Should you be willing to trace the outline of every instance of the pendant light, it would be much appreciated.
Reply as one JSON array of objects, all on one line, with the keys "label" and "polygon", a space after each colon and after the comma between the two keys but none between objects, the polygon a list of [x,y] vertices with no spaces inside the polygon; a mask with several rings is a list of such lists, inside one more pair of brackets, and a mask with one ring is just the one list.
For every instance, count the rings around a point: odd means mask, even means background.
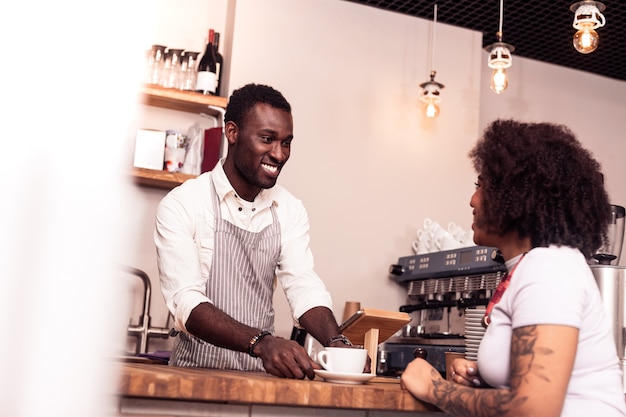
[{"label": "pendant light", "polygon": [[586,0],[575,3],[570,6],[570,10],[575,13],[573,27],[578,30],[573,37],[573,44],[575,49],[580,53],[587,54],[595,51],[598,45],[599,39],[596,29],[605,25],[605,19],[601,12],[606,8],[603,3],[595,1]]},{"label": "pendant light", "polygon": [[427,118],[436,118],[440,112],[439,104],[441,101],[440,94],[440,90],[446,86],[436,81],[435,82],[436,71],[432,69],[434,65],[435,36],[436,34],[435,28],[437,19],[437,6],[435,3],[434,8],[434,18],[431,37],[431,63],[430,80],[421,84],[422,92],[420,99],[424,104],[424,112]]},{"label": "pendant light", "polygon": [[502,42],[503,36],[502,26],[503,24],[503,0],[500,0],[500,14],[499,29],[496,34],[498,41],[483,48],[489,53],[488,60],[488,66],[493,69],[490,83],[490,87],[496,94],[500,94],[505,91],[508,86],[508,80],[506,72],[507,68],[511,67],[512,63],[512,58],[511,53],[516,49],[512,45]]}]

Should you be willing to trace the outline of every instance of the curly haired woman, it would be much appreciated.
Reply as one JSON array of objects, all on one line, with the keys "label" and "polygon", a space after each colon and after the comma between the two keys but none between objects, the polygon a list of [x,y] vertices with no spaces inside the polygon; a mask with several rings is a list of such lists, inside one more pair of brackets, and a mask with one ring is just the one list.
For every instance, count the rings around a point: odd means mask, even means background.
[{"label": "curly haired woman", "polygon": [[474,218],[472,226],[475,244],[500,248],[509,270],[487,307],[484,322],[487,329],[480,345],[477,363],[458,358],[449,370],[452,380],[444,380],[438,372],[424,360],[418,358],[409,364],[402,376],[402,385],[419,399],[433,404],[453,416],[531,416],[535,417],[580,416],[626,416],[623,382],[610,321],[605,312],[600,294],[587,260],[606,240],[610,207],[599,164],[566,127],[544,123],[522,123],[511,120],[499,120],[490,124],[470,155],[478,175],[475,192],[470,201]]}]

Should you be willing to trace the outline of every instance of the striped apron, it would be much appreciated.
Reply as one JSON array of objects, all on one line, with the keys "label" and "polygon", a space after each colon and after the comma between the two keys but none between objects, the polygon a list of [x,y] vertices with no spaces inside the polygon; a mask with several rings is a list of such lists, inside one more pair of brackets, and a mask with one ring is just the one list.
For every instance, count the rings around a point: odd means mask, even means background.
[{"label": "striped apron", "polygon": [[[236,320],[249,326],[274,333],[274,323],[273,294],[275,270],[280,254],[280,226],[273,204],[270,208],[273,222],[260,232],[254,233],[237,227],[222,218],[219,206],[219,198],[211,181],[215,219],[214,248],[210,276],[206,286],[207,295],[214,303],[216,307]],[[264,371],[261,358],[254,358],[243,352],[239,352],[215,346],[191,335],[181,332],[175,343],[170,361],[171,365],[254,371]]]}]

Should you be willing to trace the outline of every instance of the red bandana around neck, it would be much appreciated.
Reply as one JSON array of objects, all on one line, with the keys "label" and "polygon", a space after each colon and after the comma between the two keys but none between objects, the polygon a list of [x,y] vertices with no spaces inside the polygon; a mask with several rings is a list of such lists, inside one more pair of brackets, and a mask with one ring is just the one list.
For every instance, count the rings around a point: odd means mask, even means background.
[{"label": "red bandana around neck", "polygon": [[525,251],[517,262],[511,269],[512,270],[506,272],[502,278],[495,291],[486,308],[484,316],[482,320],[482,324],[484,328],[487,328],[490,322],[490,315],[494,307],[501,299],[504,293],[508,287],[514,271],[526,254]]}]

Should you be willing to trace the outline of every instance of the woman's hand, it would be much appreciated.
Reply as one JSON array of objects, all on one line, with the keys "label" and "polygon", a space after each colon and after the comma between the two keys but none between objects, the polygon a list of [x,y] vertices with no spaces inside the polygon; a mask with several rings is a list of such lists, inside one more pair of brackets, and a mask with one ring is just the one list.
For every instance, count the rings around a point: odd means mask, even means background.
[{"label": "woman's hand", "polygon": [[417,358],[409,363],[401,375],[401,384],[402,388],[408,390],[412,395],[421,400],[432,403],[434,399],[430,398],[433,391],[434,382],[439,380],[444,381],[440,373],[425,360],[421,358]]},{"label": "woman's hand", "polygon": [[483,384],[479,376],[476,362],[475,362],[460,358],[456,358],[448,369],[445,370],[450,377],[450,380],[458,384],[474,387],[478,387]]}]

